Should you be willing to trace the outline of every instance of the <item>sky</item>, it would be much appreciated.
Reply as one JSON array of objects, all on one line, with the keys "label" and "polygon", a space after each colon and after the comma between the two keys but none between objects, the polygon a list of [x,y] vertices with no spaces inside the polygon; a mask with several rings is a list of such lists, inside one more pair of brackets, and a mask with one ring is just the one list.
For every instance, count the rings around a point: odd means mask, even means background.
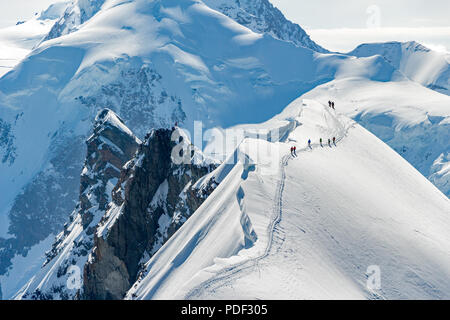
[{"label": "sky", "polygon": [[[311,1],[302,0],[269,0],[281,10],[288,19],[299,24],[310,34],[312,39],[328,49],[334,51],[346,52],[351,50],[359,44],[367,42],[402,41],[414,40],[439,51],[450,51],[450,1],[446,0],[318,0]],[[0,0],[0,28],[13,25],[20,20],[25,20],[48,7],[52,3],[59,2],[64,0]]]},{"label": "sky", "polygon": [[310,35],[313,40],[330,50],[344,52],[350,51],[359,44],[367,42],[403,41],[415,40],[435,50],[442,51],[450,51],[450,1],[446,0],[318,0],[311,1],[298,0],[269,0],[281,10],[288,19],[301,25]]},{"label": "sky", "polygon": [[0,0],[0,28],[9,26],[14,25],[19,21],[26,20],[32,17],[34,14],[46,9],[50,4],[58,2],[62,2],[64,0]]}]

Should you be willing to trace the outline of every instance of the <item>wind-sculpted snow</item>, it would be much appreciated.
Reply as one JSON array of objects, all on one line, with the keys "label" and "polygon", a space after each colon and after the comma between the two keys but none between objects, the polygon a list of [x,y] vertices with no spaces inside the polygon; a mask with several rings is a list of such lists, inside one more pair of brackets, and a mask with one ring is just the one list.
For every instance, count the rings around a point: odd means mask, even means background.
[{"label": "wind-sculpted snow", "polygon": [[[450,221],[448,214],[450,203],[446,197],[396,153],[377,138],[348,118],[315,101],[298,99],[272,122],[296,121],[297,125],[291,129],[286,139],[279,142],[270,142],[260,139],[247,139],[236,150],[241,156],[220,185],[177,233],[146,264],[148,275],[136,283],[127,295],[128,299],[388,299],[444,299],[449,297],[450,259],[448,255]],[[246,234],[239,222],[243,206],[257,240],[246,245]],[[280,167],[270,175],[263,173],[257,150]],[[288,154],[290,146],[297,146],[297,155]],[[380,282],[373,280],[373,269],[380,278]],[[336,144],[326,142],[336,136]],[[265,129],[268,124],[261,124],[260,129]],[[308,138],[312,140],[311,147],[307,143]],[[321,146],[320,137],[325,141]]]}]

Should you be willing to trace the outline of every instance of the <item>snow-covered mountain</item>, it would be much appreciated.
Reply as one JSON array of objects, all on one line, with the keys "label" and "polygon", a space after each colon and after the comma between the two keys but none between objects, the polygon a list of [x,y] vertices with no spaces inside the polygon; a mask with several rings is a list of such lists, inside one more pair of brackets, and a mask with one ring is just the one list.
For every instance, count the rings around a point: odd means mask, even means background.
[{"label": "snow-covered mountain", "polygon": [[386,60],[412,80],[417,82],[431,89],[450,96],[450,55],[447,53],[442,53],[436,52],[416,42],[412,41],[403,43],[399,42],[377,43],[362,44],[348,54],[359,57],[368,57],[376,55],[382,55]]},{"label": "snow-covered mountain", "polygon": [[297,45],[312,49],[317,52],[326,53],[328,51],[311,40],[308,34],[298,25],[293,23],[285,18],[284,15],[267,0],[204,0],[203,2],[210,7],[225,14],[240,24],[245,26],[257,33],[268,34],[278,39],[289,41]]},{"label": "snow-covered mountain", "polygon": [[[338,76],[363,76],[370,79],[388,81],[400,76],[384,59],[378,57],[358,60],[342,55],[322,55],[310,49],[264,34],[256,33],[198,1],[191,0],[155,1],[134,0],[128,1],[108,0],[103,3],[79,1],[70,5],[63,15],[72,12],[91,18],[64,35],[43,42],[12,71],[0,78],[0,173],[2,177],[0,184],[0,246],[8,249],[0,251],[0,274],[11,274],[11,260],[20,253],[26,254],[33,246],[59,231],[78,199],[79,174],[83,166],[86,139],[95,115],[103,108],[109,108],[117,113],[140,139],[152,128],[169,128],[177,121],[192,131],[194,120],[202,120],[206,129],[215,126],[227,127],[241,123],[261,122],[268,119],[299,95]],[[89,5],[101,9],[97,12],[88,9]],[[75,3],[79,9],[70,10]]]},{"label": "snow-covered mountain", "polygon": [[32,50],[48,33],[54,24],[59,18],[67,5],[65,2],[61,2],[51,5],[49,8],[38,14],[28,21],[18,21],[16,25],[11,27],[0,29],[0,77],[11,70],[13,68],[24,58],[29,54]]},{"label": "snow-covered mountain", "polygon": [[[449,217],[450,201],[408,163],[380,140],[349,119],[336,113],[327,106],[312,100],[299,99],[273,120],[258,127],[263,130],[286,128],[288,123],[292,123],[283,140],[269,142],[263,139],[247,138],[237,149],[239,161],[229,169],[225,179],[206,201],[171,239],[146,264],[147,275],[136,283],[127,295],[129,299],[448,299],[450,295]],[[366,285],[379,270],[380,287]],[[279,164],[271,175],[264,169],[269,162]],[[288,149],[297,145],[297,156],[291,156]],[[337,137],[337,144],[327,144],[327,138]],[[310,149],[307,144],[309,137],[313,142]],[[320,137],[324,139],[323,145],[318,144]]]},{"label": "snow-covered mountain", "polygon": [[[262,34],[266,33],[278,39],[288,41],[300,46],[306,47],[318,52],[329,52],[310,39],[309,35],[298,25],[293,23],[285,18],[283,14],[267,0],[205,0],[204,3],[208,6],[226,15],[242,25],[257,33]],[[86,22],[98,12],[106,1],[104,0],[72,0],[61,17],[53,26],[45,40],[53,39],[76,31]]]},{"label": "snow-covered mountain", "polygon": [[[18,287],[29,280],[43,262],[42,253],[49,247],[54,235],[60,233],[71,211],[72,220],[58,237],[49,257],[53,257],[21,294],[28,294],[28,298],[50,295],[55,298],[72,297],[77,295],[54,290],[53,285],[60,286],[68,276],[58,277],[57,268],[64,270],[68,260],[79,253],[74,247],[77,243],[95,243],[94,234],[80,227],[82,199],[79,194],[80,178],[87,149],[85,142],[90,136],[97,115],[105,108],[116,114],[137,138],[143,140],[151,128],[170,129],[176,122],[192,132],[195,120],[202,121],[204,128],[228,128],[238,125],[259,123],[270,119],[294,99],[312,89],[311,97],[321,102],[336,99],[339,112],[343,111],[373,131],[398,151],[426,176],[448,194],[448,97],[420,86],[405,76],[398,66],[379,55],[358,58],[351,55],[331,54],[311,41],[300,27],[289,22],[266,0],[241,1],[197,0],[74,0],[50,19],[53,25],[47,36],[35,37],[33,51],[10,72],[0,78],[0,220],[0,283],[4,297],[10,298]],[[92,258],[92,283],[100,283],[100,287],[90,285],[86,296],[119,297],[134,278],[144,274],[137,275],[136,256],[145,256],[141,247],[132,258],[119,253],[107,256],[126,263],[117,286],[111,292],[100,288],[107,275],[106,263]],[[108,176],[100,178],[101,184],[82,184],[86,177],[81,176],[81,188],[109,200]],[[386,129],[378,126],[380,117],[368,116],[366,111],[376,110],[381,117],[398,113],[390,111],[402,107],[401,117],[395,116]],[[250,246],[256,240],[245,215],[241,215],[241,227]],[[108,253],[110,247],[124,242],[122,238],[113,236],[105,242],[98,238]],[[94,218],[91,227],[97,228],[96,219],[112,215],[101,211]],[[87,259],[84,251],[76,264],[83,265]],[[391,100],[395,102],[390,109],[378,108]],[[228,176],[227,167],[217,170],[219,176]],[[416,126],[396,125],[399,118]],[[158,242],[157,248],[166,241],[175,228]],[[375,95],[370,95],[374,88],[383,88]],[[411,100],[404,100],[406,92],[410,92]],[[119,205],[113,204],[114,212],[119,213]],[[338,90],[338,84],[344,84],[345,90]],[[361,105],[363,112],[352,112]],[[103,200],[103,206],[115,202]],[[431,137],[437,141],[426,144]],[[25,265],[31,266],[26,270],[20,268]],[[150,255],[156,252],[146,248]]]}]

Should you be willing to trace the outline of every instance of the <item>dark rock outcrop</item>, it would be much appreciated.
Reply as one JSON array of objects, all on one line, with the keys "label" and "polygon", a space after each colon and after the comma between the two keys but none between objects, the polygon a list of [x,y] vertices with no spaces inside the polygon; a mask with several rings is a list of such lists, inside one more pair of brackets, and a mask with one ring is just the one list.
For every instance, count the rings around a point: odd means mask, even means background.
[{"label": "dark rock outcrop", "polygon": [[[162,129],[152,131],[141,146],[134,159],[127,163],[122,172],[121,177],[113,192],[113,202],[112,206],[99,224],[99,228],[94,238],[95,246],[84,271],[84,299],[122,299],[127,291],[136,280],[140,271],[143,258],[148,258],[156,252],[178,229],[201,204],[207,196],[205,189],[199,190],[194,187],[194,183],[214,169],[215,165],[209,164],[205,161],[196,161],[196,154],[193,153],[190,162],[178,165],[172,162],[171,155],[173,149],[177,143],[171,141],[173,130]],[[212,192],[212,186],[207,192]]]},{"label": "dark rock outcrop", "polygon": [[[27,292],[23,295],[23,299],[78,299],[81,293],[67,288],[67,282],[70,275],[68,271],[71,266],[77,266],[81,269],[87,261],[87,257],[93,247],[93,237],[98,223],[106,211],[111,200],[111,192],[120,177],[120,170],[126,162],[133,157],[137,150],[140,142],[115,113],[108,109],[104,109],[97,116],[95,120],[93,134],[86,140],[87,150],[86,158],[80,179],[79,200],[77,206],[70,216],[70,221],[64,225],[64,229],[57,237],[50,251],[46,252],[46,260],[42,269],[36,277],[36,281],[31,283]],[[38,284],[41,276],[48,279],[47,284],[39,288],[35,288]]]}]

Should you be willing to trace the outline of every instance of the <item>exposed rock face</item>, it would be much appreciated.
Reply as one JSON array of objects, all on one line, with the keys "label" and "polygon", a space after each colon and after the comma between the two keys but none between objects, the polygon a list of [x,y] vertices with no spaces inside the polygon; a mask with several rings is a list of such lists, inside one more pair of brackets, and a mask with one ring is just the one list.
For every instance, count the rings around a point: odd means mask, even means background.
[{"label": "exposed rock face", "polygon": [[91,110],[107,107],[117,112],[138,137],[143,138],[148,131],[152,128],[169,128],[176,122],[182,123],[186,118],[185,114],[182,107],[182,101],[162,84],[162,76],[150,65],[137,58],[133,58],[129,60],[118,59],[114,66],[106,66],[110,75],[115,74],[114,81],[102,84],[94,94],[87,96],[82,96],[75,98]]},{"label": "exposed rock face", "polygon": [[14,136],[11,131],[11,125],[1,119],[0,120],[0,162],[5,163],[12,164],[15,159],[15,155]]},{"label": "exposed rock face", "polygon": [[[120,175],[121,168],[128,160],[134,156],[140,142],[124,124],[119,117],[106,108],[98,114],[95,120],[93,133],[86,142],[87,146],[87,155],[81,177],[81,184],[79,192],[79,202],[70,217],[70,222],[64,226],[64,231],[58,235],[50,251],[46,253],[47,259],[36,280],[32,280],[27,291],[21,297],[25,299],[73,299],[81,297],[78,289],[71,289],[67,287],[67,281],[71,275],[69,271],[71,266],[76,266],[81,270],[86,262],[89,253],[93,246],[93,238],[96,226],[105,212],[111,199],[111,192]],[[45,276],[48,280],[45,285],[41,286],[38,280]]]},{"label": "exposed rock face", "polygon": [[[328,52],[326,49],[315,43],[303,29],[298,25],[293,23],[285,18],[281,11],[272,5],[269,0],[202,0],[206,5],[216,10],[221,12],[237,22],[247,27],[257,33],[267,33],[278,39],[291,42],[296,45],[306,47],[318,52]],[[53,39],[77,31],[80,26],[87,21],[97,13],[105,2],[105,0],[76,0],[68,5],[63,15],[54,25],[43,41]]]},{"label": "exposed rock face", "polygon": [[199,160],[194,151],[189,163],[177,165],[172,162],[171,155],[173,148],[178,144],[170,140],[174,131],[165,129],[152,131],[141,146],[134,159],[127,163],[113,192],[113,203],[101,222],[94,238],[95,247],[84,270],[84,299],[122,299],[127,291],[138,277],[141,266],[141,261],[155,253],[201,204],[214,187],[205,190],[197,190],[192,186],[196,181],[213,170],[215,165],[209,164],[202,159]]},{"label": "exposed rock face", "polygon": [[298,46],[309,48],[315,51],[324,53],[329,51],[314,42],[304,30],[298,25],[293,23],[285,18],[281,11],[276,8],[267,0],[203,0],[204,3],[212,8],[221,12],[237,22],[247,27],[257,33],[267,33],[278,39],[291,42]]}]

